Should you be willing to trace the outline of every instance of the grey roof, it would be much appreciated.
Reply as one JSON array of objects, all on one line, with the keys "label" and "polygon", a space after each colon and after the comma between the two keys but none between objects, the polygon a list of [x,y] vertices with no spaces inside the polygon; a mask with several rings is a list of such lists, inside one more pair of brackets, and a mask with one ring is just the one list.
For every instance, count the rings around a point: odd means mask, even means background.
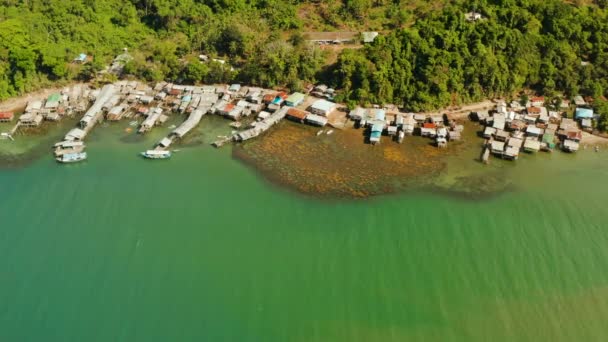
[{"label": "grey roof", "polygon": [[174,134],[181,138],[185,135],[191,130],[198,124],[205,113],[204,111],[197,109],[192,112],[186,121],[185,121],[171,133]]},{"label": "grey roof", "polygon": [[315,101],[311,106],[313,110],[316,110],[324,112],[328,112],[334,109],[336,105],[334,102],[332,102],[322,99],[319,100]]},{"label": "grey roof", "polygon": [[492,141],[491,145],[491,149],[494,151],[504,151],[505,144],[504,142],[496,141]]}]

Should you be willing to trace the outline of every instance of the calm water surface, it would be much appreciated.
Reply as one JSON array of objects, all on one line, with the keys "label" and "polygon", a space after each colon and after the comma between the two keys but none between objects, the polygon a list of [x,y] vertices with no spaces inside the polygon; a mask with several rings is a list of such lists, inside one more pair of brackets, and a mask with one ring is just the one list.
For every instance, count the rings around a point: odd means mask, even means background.
[{"label": "calm water surface", "polygon": [[[585,151],[576,155],[548,154],[521,158],[517,165],[494,163],[493,175],[513,184],[511,191],[489,198],[474,200],[422,192],[354,201],[331,201],[302,196],[275,187],[232,158],[230,149],[215,150],[206,144],[182,149],[171,161],[149,162],[136,156],[164,134],[163,128],[140,140],[124,138],[120,127],[95,130],[88,143],[90,160],[80,165],[57,165],[48,154],[27,167],[0,169],[0,341],[604,341],[608,340],[608,204],[608,154]],[[483,167],[465,158],[467,167],[450,166],[445,179],[466,169]],[[212,141],[216,132],[201,136],[203,142]]]}]

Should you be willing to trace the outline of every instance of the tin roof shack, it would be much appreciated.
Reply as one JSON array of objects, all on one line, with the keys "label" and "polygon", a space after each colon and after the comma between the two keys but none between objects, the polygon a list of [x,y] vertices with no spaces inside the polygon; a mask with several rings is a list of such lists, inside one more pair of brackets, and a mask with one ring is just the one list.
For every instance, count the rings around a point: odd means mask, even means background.
[{"label": "tin roof shack", "polygon": [[565,118],[563,118],[559,126],[559,129],[564,131],[578,128],[576,123],[573,119]]},{"label": "tin roof shack", "polygon": [[533,97],[530,99],[531,105],[536,107],[540,107],[544,106],[545,102],[545,100],[544,96],[540,96],[536,97]]},{"label": "tin roof shack", "polygon": [[592,119],[594,116],[594,112],[592,109],[584,108],[577,107],[575,113],[575,119],[579,120],[586,119]]},{"label": "tin roof shack", "polygon": [[312,104],[310,109],[311,113],[318,115],[325,116],[326,116],[336,108],[336,104],[332,102],[322,99],[316,101]]},{"label": "tin roof shack", "polygon": [[497,104],[497,110],[496,108],[497,113],[507,114],[507,104],[505,102],[501,102]]},{"label": "tin roof shack", "polygon": [[490,138],[494,135],[496,134],[497,130],[498,129],[488,126],[484,128],[483,137],[486,138]]},{"label": "tin roof shack", "polygon": [[432,123],[424,123],[420,130],[421,136],[426,137],[434,138],[436,136],[437,132],[437,128],[436,124]]},{"label": "tin roof shack", "polygon": [[261,91],[252,91],[250,88],[250,91],[245,99],[251,103],[257,104],[261,104],[263,98],[261,94]]},{"label": "tin roof shack", "polygon": [[0,112],[0,122],[9,122],[13,120],[14,118],[14,113],[12,112]]},{"label": "tin roof shack", "polygon": [[234,110],[235,105],[231,103],[229,103],[223,100],[221,100],[215,104],[214,109],[215,113],[219,115],[226,116],[233,108]]},{"label": "tin roof shack", "polygon": [[297,92],[288,96],[285,102],[286,105],[291,107],[295,107],[300,105],[304,102],[305,98],[305,95],[301,93]]},{"label": "tin roof shack", "polygon": [[580,146],[579,142],[574,141],[572,140],[566,139],[562,144],[562,150],[564,150],[566,152],[571,152],[571,153],[575,152],[579,150]]},{"label": "tin roof shack", "polygon": [[87,61],[87,54],[83,53],[80,53],[78,56],[73,59],[73,63],[80,64],[85,64]]},{"label": "tin roof shack", "polygon": [[529,136],[525,138],[525,139],[523,147],[526,152],[534,153],[539,151],[541,146],[540,141],[535,137],[531,137]]},{"label": "tin roof shack", "polygon": [[398,128],[402,128],[403,124],[405,121],[402,115],[400,114],[396,114],[394,120],[394,125],[398,127]]},{"label": "tin roof shack", "polygon": [[471,112],[470,117],[475,121],[482,122],[480,123],[485,123],[486,121],[489,117],[489,112],[487,111],[479,111],[477,112]]},{"label": "tin roof shack", "polygon": [[550,132],[549,130],[546,130],[544,134],[542,135],[541,144],[541,150],[548,152],[552,151],[555,147],[555,136],[554,132]]},{"label": "tin roof shack", "polygon": [[502,157],[504,153],[505,147],[505,143],[500,141],[492,141],[490,145],[491,152],[496,155]]},{"label": "tin roof shack", "polygon": [[497,130],[494,136],[496,140],[505,142],[509,139],[510,135],[510,133],[506,131],[502,130]]},{"label": "tin roof shack", "polygon": [[527,114],[532,117],[537,118],[540,116],[541,112],[541,108],[539,107],[528,107],[526,110]]},{"label": "tin roof shack", "polygon": [[328,122],[328,120],[326,117],[314,114],[310,114],[305,118],[306,123],[316,126],[324,127]]},{"label": "tin roof shack", "polygon": [[511,160],[517,160],[519,156],[519,149],[511,146],[507,146],[502,156],[504,159]]},{"label": "tin roof shack", "polygon": [[509,125],[509,129],[512,131],[521,131],[525,130],[527,126],[525,122],[521,120],[516,119],[516,120],[511,121]]},{"label": "tin roof shack", "polygon": [[36,100],[34,101],[29,101],[26,107],[25,110],[26,113],[39,112],[42,108],[43,104],[42,101]]},{"label": "tin roof shack", "polygon": [[376,38],[379,34],[380,33],[373,31],[369,31],[371,32],[361,32],[361,36],[363,43],[373,43]]},{"label": "tin roof shack", "polygon": [[384,124],[380,123],[377,123],[373,124],[370,130],[370,143],[374,145],[380,143],[382,132],[384,128]]},{"label": "tin roof shack", "polygon": [[438,148],[443,148],[447,147],[447,138],[448,132],[446,128],[444,127],[440,127],[442,128],[437,129],[436,143]]},{"label": "tin roof shack", "polygon": [[277,105],[273,103],[272,103],[268,105],[266,109],[267,111],[273,113],[279,110],[282,107],[279,105]]},{"label": "tin roof shack", "polygon": [[228,91],[232,93],[236,93],[240,91],[241,89],[241,85],[239,84],[231,84],[229,87]]},{"label": "tin roof shack", "polygon": [[366,119],[368,114],[366,109],[359,107],[356,108],[350,111],[349,115],[348,115],[351,120],[356,121],[362,121]]},{"label": "tin roof shack", "polygon": [[534,137],[536,138],[540,137],[543,133],[544,130],[535,126],[528,126],[526,129],[526,135],[530,137]]},{"label": "tin roof shack", "polygon": [[19,119],[19,123],[21,126],[30,127],[36,127],[40,125],[43,120],[43,116],[37,113],[26,113],[22,115],[21,115]]},{"label": "tin roof shack", "polygon": [[52,109],[50,110],[56,109],[59,105],[61,101],[61,95],[57,93],[53,93],[55,94],[52,94],[48,97],[44,106],[45,109]]},{"label": "tin roof shack", "polygon": [[396,126],[391,126],[393,125],[389,126],[388,126],[387,130],[387,134],[390,136],[395,136],[397,135],[398,127]]},{"label": "tin roof shack", "polygon": [[433,123],[439,127],[443,127],[445,123],[442,115],[431,115],[430,118],[430,122]]},{"label": "tin roof shack", "polygon": [[108,112],[106,116],[108,121],[118,121],[123,118],[122,117],[126,108],[123,106],[116,106],[112,108]]},{"label": "tin roof shack", "polygon": [[546,107],[541,107],[541,111],[537,119],[538,122],[541,123],[545,124],[549,122],[550,118],[549,112],[548,112]]},{"label": "tin roof shack", "polygon": [[493,116],[493,122],[492,127],[498,130],[503,130],[505,129],[506,121],[506,115],[501,113],[498,113]]},{"label": "tin roof shack", "polygon": [[139,130],[138,132],[143,134],[149,131],[156,125],[158,121],[161,117],[163,112],[161,108],[156,107],[151,110],[151,114],[147,117],[141,125]]},{"label": "tin roof shack", "polygon": [[506,159],[513,160],[517,160],[519,156],[520,149],[522,148],[523,144],[523,140],[518,138],[510,138],[507,143],[506,146],[507,146],[504,153],[503,157]]},{"label": "tin roof shack", "polygon": [[417,124],[413,114],[406,114],[404,118],[404,121],[402,127],[403,132],[407,135],[413,135],[415,129]]},{"label": "tin roof shack", "polygon": [[261,111],[258,115],[256,120],[259,121],[265,120],[267,118],[272,114],[266,111]]},{"label": "tin roof shack", "polygon": [[581,122],[581,126],[584,131],[591,132],[593,131],[593,123],[591,119],[582,119]]},{"label": "tin roof shack", "polygon": [[582,131],[579,129],[573,129],[565,131],[564,138],[568,140],[571,140],[576,142],[580,142],[582,139]]},{"label": "tin roof shack", "polygon": [[427,116],[423,114],[414,114],[414,116],[413,117],[416,122],[421,124],[427,120]]},{"label": "tin roof shack", "polygon": [[385,122],[386,120],[386,111],[382,109],[374,109],[373,112],[372,111],[374,121],[378,121]]},{"label": "tin roof shack", "polygon": [[295,121],[303,124],[306,118],[309,114],[308,112],[294,108],[289,108],[287,111],[286,118],[291,119],[289,120]]},{"label": "tin roof shack", "polygon": [[573,100],[574,100],[574,104],[577,106],[586,106],[587,104],[587,103],[581,95],[576,95],[578,96],[575,96]]},{"label": "tin roof shack", "polygon": [[237,121],[242,117],[245,109],[244,107],[232,105],[233,106],[231,110],[226,114],[226,117],[232,120]]},{"label": "tin roof shack", "polygon": [[262,99],[262,102],[266,104],[270,104],[275,99],[277,95],[274,93],[270,93],[272,94],[265,94]]}]

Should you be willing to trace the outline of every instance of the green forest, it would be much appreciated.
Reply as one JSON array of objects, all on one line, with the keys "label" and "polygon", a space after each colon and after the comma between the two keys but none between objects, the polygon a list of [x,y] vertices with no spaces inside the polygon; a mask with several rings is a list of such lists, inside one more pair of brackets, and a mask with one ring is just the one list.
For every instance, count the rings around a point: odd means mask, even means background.
[{"label": "green forest", "polygon": [[[295,90],[310,82],[323,81],[341,90],[338,100],[350,103],[393,103],[411,110],[423,110],[464,103],[497,96],[508,96],[525,89],[550,96],[561,94],[568,96],[579,94],[595,97],[598,110],[607,107],[601,99],[608,95],[608,1],[518,0],[446,0],[432,1],[410,0],[49,0],[0,0],[0,100],[65,80],[89,80],[126,47],[134,59],[125,66],[125,73],[150,81],[168,80],[187,83],[240,82],[270,87],[282,86]],[[381,33],[373,44],[337,50],[338,55],[331,58],[327,51],[305,41],[304,31],[352,31],[375,30]],[[82,52],[94,58],[83,66],[69,63]],[[227,63],[199,63],[198,54],[224,59]],[[471,11],[482,13],[482,20],[467,21],[464,14]]]}]

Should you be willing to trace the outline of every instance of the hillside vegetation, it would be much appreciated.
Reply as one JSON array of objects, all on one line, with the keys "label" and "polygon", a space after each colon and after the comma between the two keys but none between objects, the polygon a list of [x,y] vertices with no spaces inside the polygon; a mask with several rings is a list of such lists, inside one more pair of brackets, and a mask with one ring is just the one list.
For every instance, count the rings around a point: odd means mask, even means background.
[{"label": "hillside vegetation", "polygon": [[[401,0],[98,0],[0,0],[0,100],[61,80],[90,78],[126,47],[134,58],[126,67],[126,73],[152,81],[211,82],[239,81],[266,86],[285,86],[298,90],[304,83],[323,79],[344,90],[341,99],[350,103],[394,103],[415,110],[427,109],[476,100],[485,97],[510,94],[523,88],[530,88],[550,95],[557,92],[573,95],[579,93],[600,98],[608,89],[608,34],[607,1],[515,0],[439,1]],[[335,65],[327,66],[323,51],[305,42],[302,32],[317,30],[376,30],[382,33],[376,42],[361,49],[343,49]],[[82,67],[69,62],[81,52],[93,55],[93,60]],[[199,53],[227,60],[229,67],[218,63],[198,63]],[[475,22],[466,22],[464,14],[472,10],[482,13],[485,19]]]}]

